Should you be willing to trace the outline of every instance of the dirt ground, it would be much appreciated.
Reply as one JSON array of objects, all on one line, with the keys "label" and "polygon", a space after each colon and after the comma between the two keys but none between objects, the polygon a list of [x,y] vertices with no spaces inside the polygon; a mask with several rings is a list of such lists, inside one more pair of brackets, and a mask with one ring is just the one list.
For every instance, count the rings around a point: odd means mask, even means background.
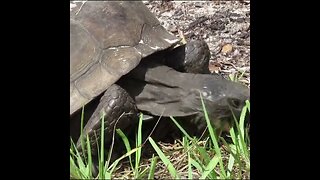
[{"label": "dirt ground", "polygon": [[209,66],[211,72],[220,74],[227,78],[230,74],[239,76],[244,72],[243,77],[238,79],[239,81],[250,87],[250,1],[192,1],[166,1],[143,1],[147,6],[156,16],[165,28],[177,36],[183,35],[187,41],[194,39],[203,39],[207,42],[211,52],[210,67]]}]

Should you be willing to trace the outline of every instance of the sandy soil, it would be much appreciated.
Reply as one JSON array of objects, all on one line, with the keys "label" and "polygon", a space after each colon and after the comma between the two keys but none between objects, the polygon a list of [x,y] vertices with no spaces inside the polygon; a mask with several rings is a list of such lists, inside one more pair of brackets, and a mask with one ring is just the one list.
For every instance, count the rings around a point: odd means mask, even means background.
[{"label": "sandy soil", "polygon": [[238,80],[250,87],[250,1],[220,1],[148,1],[143,1],[147,6],[156,16],[164,27],[169,31],[176,35],[182,37],[178,34],[183,34],[187,41],[194,39],[203,39],[208,43],[211,53],[210,67],[211,72],[219,73],[225,77],[232,75],[236,75],[240,76],[244,71],[243,77]]}]

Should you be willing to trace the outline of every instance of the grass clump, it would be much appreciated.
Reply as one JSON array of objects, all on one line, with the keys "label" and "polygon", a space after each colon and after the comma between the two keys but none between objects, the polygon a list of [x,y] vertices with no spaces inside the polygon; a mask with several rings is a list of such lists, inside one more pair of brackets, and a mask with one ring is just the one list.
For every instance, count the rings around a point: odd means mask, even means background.
[{"label": "grass clump", "polygon": [[[107,160],[104,159],[105,150],[102,142],[98,152],[99,160],[98,176],[93,176],[92,169],[93,166],[88,136],[81,148],[86,148],[86,157],[82,157],[71,140],[70,155],[70,179],[109,179],[113,178],[132,179],[137,179],[146,178],[150,179],[159,178],[164,179],[168,178],[173,179],[192,179],[196,178],[205,179],[246,179],[250,178],[250,140],[245,120],[246,114],[250,113],[250,102],[248,101],[243,109],[239,120],[235,118],[234,125],[227,137],[229,141],[222,137],[216,135],[216,130],[212,125],[208,116],[205,105],[202,100],[203,109],[209,133],[209,137],[202,140],[196,137],[191,137],[173,117],[170,118],[179,129],[183,135],[182,141],[177,139],[174,144],[160,142],[156,143],[151,136],[146,139],[151,145],[155,152],[150,159],[142,159],[142,151],[146,142],[142,143],[142,136],[143,114],[139,117],[138,129],[136,137],[135,148],[131,147],[128,137],[119,129],[114,130],[121,137],[126,149],[126,153],[111,163],[110,160],[111,153],[109,152]],[[101,123],[101,143],[104,139],[104,123]],[[127,158],[127,161],[119,162]]]}]

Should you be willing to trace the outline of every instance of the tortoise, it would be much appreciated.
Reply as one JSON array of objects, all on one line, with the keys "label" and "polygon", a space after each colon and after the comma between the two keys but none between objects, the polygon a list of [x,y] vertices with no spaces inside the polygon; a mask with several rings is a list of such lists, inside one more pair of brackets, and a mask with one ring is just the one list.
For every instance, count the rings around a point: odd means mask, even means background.
[{"label": "tortoise", "polygon": [[[85,2],[71,2],[70,7],[70,131],[77,131],[78,126],[74,125],[74,117],[81,112],[82,107],[93,107],[85,126],[82,132],[89,135],[93,147],[96,142],[95,138],[99,138],[99,130],[101,126],[101,115],[105,116],[105,129],[106,137],[110,136],[115,126],[126,131],[138,120],[139,111],[147,115],[167,117],[171,116],[183,118],[190,120],[191,116],[198,130],[205,128],[205,122],[200,99],[201,95],[207,108],[208,114],[215,127],[221,131],[229,129],[232,112],[238,115],[249,96],[249,89],[243,85],[227,80],[220,75],[210,74],[208,67],[210,55],[208,45],[202,40],[195,40],[183,45],[179,44],[180,39],[167,31],[143,3],[139,1],[115,1],[111,2],[103,1],[87,1]],[[79,133],[74,136],[78,141],[78,148],[80,140]],[[88,106],[95,101],[97,105]],[[106,143],[110,142],[110,138],[106,138]]]}]

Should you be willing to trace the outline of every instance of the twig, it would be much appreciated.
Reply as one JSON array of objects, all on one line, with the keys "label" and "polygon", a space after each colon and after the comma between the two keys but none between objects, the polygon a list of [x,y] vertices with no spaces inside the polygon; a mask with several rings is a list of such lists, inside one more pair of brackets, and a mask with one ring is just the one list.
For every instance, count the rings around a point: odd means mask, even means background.
[{"label": "twig", "polygon": [[125,114],[125,113],[124,111],[116,121],[113,128],[112,138],[111,147],[110,145],[110,150],[109,154],[110,154],[108,158],[108,161],[106,162],[110,162],[111,158],[111,152],[112,154],[115,139],[115,135],[116,127],[118,122]]},{"label": "twig", "polygon": [[152,134],[157,126],[164,112],[164,110],[163,110],[157,121],[157,122],[150,133],[147,137],[145,141],[143,142],[141,146],[144,146],[148,139]]},{"label": "twig", "polygon": [[82,2],[82,4],[79,9],[76,13],[75,15],[79,15],[78,14],[82,8],[83,6],[87,1],[83,1],[85,2]]},{"label": "twig", "polygon": [[198,17],[196,20],[189,24],[189,26],[184,30],[189,30],[195,26],[204,22],[209,19],[209,18],[205,16],[200,16],[202,17]]}]

